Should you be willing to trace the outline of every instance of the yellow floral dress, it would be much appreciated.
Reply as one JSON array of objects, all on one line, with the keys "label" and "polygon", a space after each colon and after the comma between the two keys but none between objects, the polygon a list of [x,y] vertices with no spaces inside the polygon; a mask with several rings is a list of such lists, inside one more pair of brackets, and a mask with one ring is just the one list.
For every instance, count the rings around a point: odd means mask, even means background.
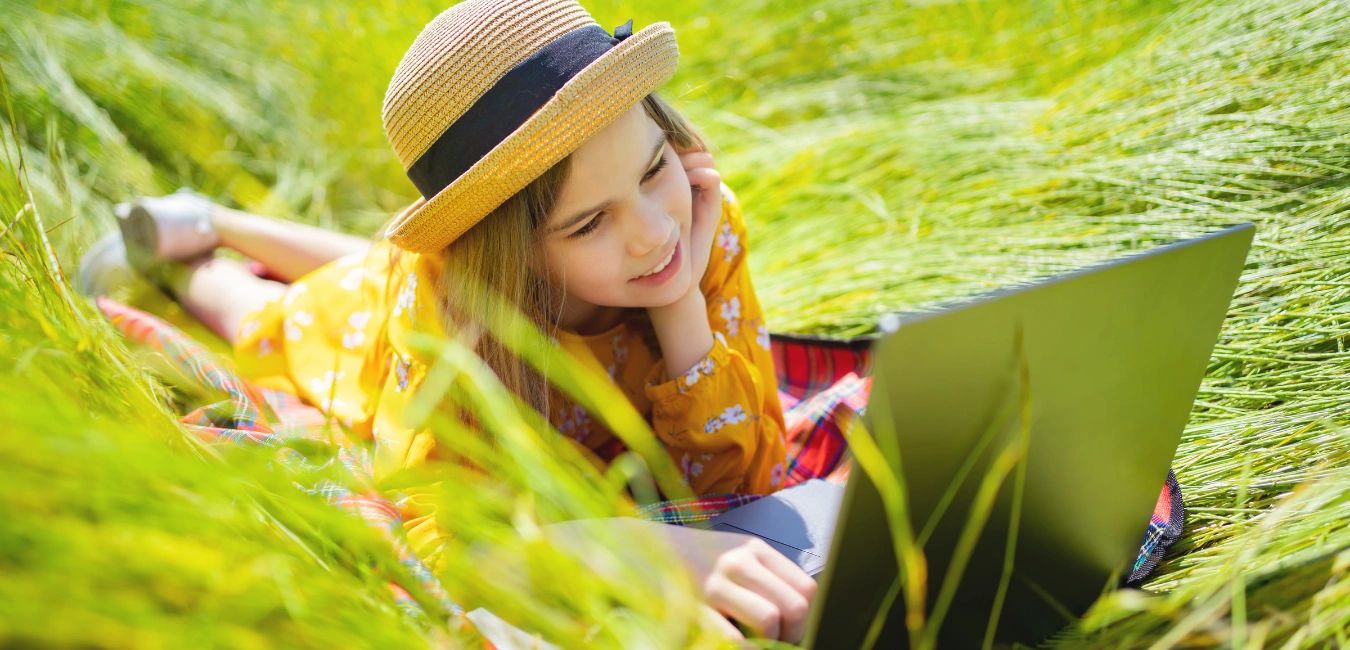
[{"label": "yellow floral dress", "polygon": [[[401,419],[429,366],[407,344],[410,333],[441,328],[430,261],[414,254],[395,255],[391,245],[382,241],[365,253],[351,255],[322,266],[291,285],[286,293],[243,321],[234,350],[241,374],[260,386],[287,391],[320,408],[357,436],[372,441],[375,481],[434,456],[436,444],[430,432],[405,426]],[[669,380],[658,348],[641,322],[626,321],[595,335],[558,332],[558,343],[573,356],[606,372],[651,425],[695,494],[769,493],[781,486],[785,473],[784,418],[778,396],[768,330],[750,280],[746,259],[748,242],[741,210],[733,194],[723,186],[723,204],[708,267],[700,283],[715,341],[712,351],[681,376]],[[624,451],[622,443],[580,408],[560,401],[549,416],[557,430],[590,451],[602,463]],[[424,511],[405,513],[413,548],[430,552],[435,519]]]}]

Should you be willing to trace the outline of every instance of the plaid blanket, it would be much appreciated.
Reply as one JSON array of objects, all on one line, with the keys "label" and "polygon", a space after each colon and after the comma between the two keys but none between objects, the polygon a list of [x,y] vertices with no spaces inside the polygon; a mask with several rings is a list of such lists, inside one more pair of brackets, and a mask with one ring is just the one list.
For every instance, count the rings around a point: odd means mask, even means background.
[{"label": "plaid blanket", "polygon": [[[392,595],[408,616],[425,621],[428,615],[453,618],[467,625],[464,611],[450,599],[432,571],[406,546],[399,509],[375,489],[370,455],[365,447],[346,438],[319,409],[286,392],[256,388],[241,379],[206,348],[160,318],[105,298],[98,298],[97,307],[126,338],[160,353],[206,394],[223,394],[224,399],[195,409],[181,418],[186,429],[204,442],[255,445],[276,448],[280,462],[301,470],[311,468],[309,459],[287,444],[301,438],[338,446],[337,457],[357,490],[328,480],[305,488],[334,506],[358,516],[380,532],[407,575],[388,584]],[[842,427],[852,418],[864,414],[871,382],[866,376],[869,340],[830,341],[774,334],[771,341],[787,429],[789,463],[785,487],[816,478],[843,483],[851,466]],[[1137,584],[1157,566],[1167,548],[1179,537],[1185,520],[1179,486],[1170,470],[1126,584]],[[641,515],[651,520],[680,525],[704,521],[760,496],[727,494],[663,502],[642,508]]]}]

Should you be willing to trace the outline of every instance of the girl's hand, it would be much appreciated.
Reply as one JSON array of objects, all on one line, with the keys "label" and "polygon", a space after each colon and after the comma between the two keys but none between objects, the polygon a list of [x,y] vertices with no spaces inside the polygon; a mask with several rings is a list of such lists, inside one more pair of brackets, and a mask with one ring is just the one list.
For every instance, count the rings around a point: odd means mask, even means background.
[{"label": "girl's hand", "polygon": [[693,196],[690,242],[689,259],[692,281],[689,291],[700,291],[699,285],[708,266],[717,224],[721,216],[722,206],[721,179],[711,154],[705,151],[691,151],[679,154],[680,159],[690,183]]},{"label": "girl's hand", "polygon": [[[818,584],[796,565],[759,538],[740,534],[655,524],[665,527],[664,535],[690,568],[710,607],[738,621],[758,636],[798,644],[803,637],[811,602]],[[733,639],[740,634],[727,631]]]},{"label": "girl's hand", "polygon": [[716,226],[720,219],[722,198],[720,175],[713,166],[713,156],[705,151],[692,151],[679,154],[691,187],[692,198],[689,246],[686,253],[691,275],[690,283],[684,294],[669,305],[647,308],[666,365],[668,377],[674,377],[683,374],[694,364],[707,355],[714,345],[714,339],[708,321],[706,300],[702,293],[701,282],[709,264]]},{"label": "girl's hand", "polygon": [[[733,618],[757,636],[797,643],[802,639],[810,605],[817,587],[816,582],[792,562],[758,538],[746,535],[675,526],[629,518],[608,518],[555,523],[546,527],[550,538],[584,557],[605,557],[594,552],[594,546],[621,543],[631,544],[636,540],[661,538],[682,559],[705,598],[707,623],[733,640],[744,637],[725,617]],[[613,562],[600,562],[596,568],[601,571],[615,569]]]}]

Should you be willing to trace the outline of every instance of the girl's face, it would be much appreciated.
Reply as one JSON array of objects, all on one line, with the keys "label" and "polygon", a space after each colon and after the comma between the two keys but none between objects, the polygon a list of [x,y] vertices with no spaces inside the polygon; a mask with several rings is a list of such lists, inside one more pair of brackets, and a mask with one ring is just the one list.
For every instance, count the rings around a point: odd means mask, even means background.
[{"label": "girl's face", "polygon": [[576,330],[616,308],[644,308],[666,306],[678,300],[696,280],[688,269],[692,192],[680,159],[663,132],[638,104],[572,153],[568,174],[541,232],[544,268],[548,279],[565,291],[562,326]]}]

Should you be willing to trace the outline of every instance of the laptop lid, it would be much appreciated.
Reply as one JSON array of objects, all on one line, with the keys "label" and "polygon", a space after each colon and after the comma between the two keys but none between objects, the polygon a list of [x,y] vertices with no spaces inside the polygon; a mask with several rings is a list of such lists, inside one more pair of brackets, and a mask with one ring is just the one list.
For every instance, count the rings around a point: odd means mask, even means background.
[{"label": "laptop lid", "polygon": [[[1253,225],[1242,225],[924,313],[900,316],[873,348],[873,388],[864,422],[891,468],[903,476],[913,535],[922,534],[927,568],[925,616],[930,616],[980,485],[998,455],[1026,440],[1024,460],[1002,480],[941,626],[940,647],[968,647],[983,641],[1003,571],[1018,481],[1021,495],[1011,569],[994,639],[1036,643],[1081,615],[1103,590],[1111,588],[1134,556],[1180,438],[1253,237]],[[863,470],[855,468],[847,487],[805,641],[823,647],[861,647],[880,609],[887,609],[874,647],[908,646],[892,540],[879,492]],[[1024,406],[1029,427],[1018,426]],[[948,490],[964,468],[964,479]]]}]

